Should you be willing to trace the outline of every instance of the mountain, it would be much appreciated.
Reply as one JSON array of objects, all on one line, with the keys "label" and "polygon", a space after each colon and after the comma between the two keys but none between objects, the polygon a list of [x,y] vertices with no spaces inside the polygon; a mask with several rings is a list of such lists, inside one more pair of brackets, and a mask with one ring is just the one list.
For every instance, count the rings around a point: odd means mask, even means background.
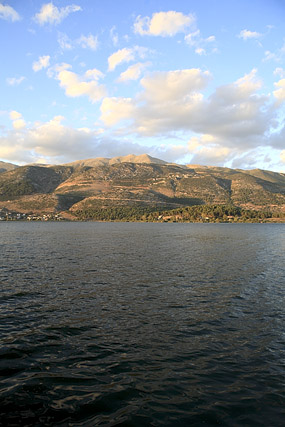
[{"label": "mountain", "polygon": [[168,164],[165,161],[152,157],[147,154],[140,155],[136,156],[137,155],[130,154],[130,155],[111,158],[100,158],[81,160],[66,164],[70,166],[77,167],[88,166],[93,167],[101,165],[111,165],[121,163],[146,163],[151,164],[149,163],[156,164]]},{"label": "mountain", "polygon": [[17,168],[18,166],[14,164],[9,163],[1,161],[0,162],[0,173],[12,170]]},{"label": "mountain", "polygon": [[218,204],[232,204],[249,209],[261,209],[268,208],[272,209],[285,210],[285,174],[257,169],[248,171],[239,169],[193,165],[186,165],[170,164],[161,160],[153,158],[145,154],[140,156],[129,155],[124,157],[88,159],[57,166],[27,165],[0,173],[0,207],[19,212],[30,212],[43,213],[64,211],[73,214],[81,211],[121,207],[140,207],[162,209],[168,209],[195,205]]}]

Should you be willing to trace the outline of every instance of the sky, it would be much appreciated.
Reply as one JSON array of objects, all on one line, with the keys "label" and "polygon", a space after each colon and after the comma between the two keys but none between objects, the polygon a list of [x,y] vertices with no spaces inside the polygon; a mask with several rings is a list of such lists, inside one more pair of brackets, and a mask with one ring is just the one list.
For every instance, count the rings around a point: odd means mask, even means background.
[{"label": "sky", "polygon": [[95,0],[57,0],[50,2],[38,0],[0,0],[0,160],[21,165],[29,163],[61,164],[81,159],[119,156],[145,153],[170,162],[221,166],[246,169],[260,168],[280,172],[285,172],[285,2],[281,0]]}]

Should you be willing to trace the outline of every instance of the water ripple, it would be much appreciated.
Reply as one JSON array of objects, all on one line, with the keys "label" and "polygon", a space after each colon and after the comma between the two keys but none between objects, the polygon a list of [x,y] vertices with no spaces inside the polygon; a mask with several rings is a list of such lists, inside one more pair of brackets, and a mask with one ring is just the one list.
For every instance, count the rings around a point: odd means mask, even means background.
[{"label": "water ripple", "polygon": [[243,225],[59,223],[51,224],[1,223],[1,246],[5,253],[0,270],[0,334],[1,338],[0,361],[0,424],[12,426],[114,426],[199,426],[203,425],[242,426],[283,425],[285,400],[284,314],[285,233],[283,225],[247,224]]}]

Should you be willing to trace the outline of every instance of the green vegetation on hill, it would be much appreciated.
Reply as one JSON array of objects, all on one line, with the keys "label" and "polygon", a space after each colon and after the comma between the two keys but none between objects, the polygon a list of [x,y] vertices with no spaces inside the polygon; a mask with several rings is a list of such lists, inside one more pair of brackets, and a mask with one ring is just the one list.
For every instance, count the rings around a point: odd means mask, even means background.
[{"label": "green vegetation on hill", "polygon": [[274,213],[267,209],[258,211],[256,210],[243,209],[233,205],[199,205],[197,206],[190,206],[171,210],[142,207],[126,207],[90,208],[79,210],[74,212],[75,217],[80,220],[115,221],[134,221],[157,222],[257,222],[264,221],[273,217],[278,218],[285,218],[285,213]]},{"label": "green vegetation on hill", "polygon": [[158,212],[155,208],[150,208],[138,206],[131,206],[133,207],[125,206],[121,206],[119,207],[98,208],[96,209],[88,208],[74,212],[74,214],[77,219],[84,220],[110,221],[147,221],[155,220],[157,216]]},{"label": "green vegetation on hill", "polygon": [[17,181],[13,182],[9,181],[5,182],[5,181],[0,183],[0,200],[13,199],[20,196],[30,194],[34,192],[34,188],[32,184],[28,181]]}]

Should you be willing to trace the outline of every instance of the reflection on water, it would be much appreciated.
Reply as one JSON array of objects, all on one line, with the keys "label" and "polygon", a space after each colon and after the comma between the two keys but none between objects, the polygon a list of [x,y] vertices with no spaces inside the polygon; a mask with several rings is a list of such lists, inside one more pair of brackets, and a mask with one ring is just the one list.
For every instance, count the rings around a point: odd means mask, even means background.
[{"label": "reflection on water", "polygon": [[0,330],[1,338],[0,361],[1,382],[0,401],[0,425],[60,425],[64,426],[117,425],[135,426],[162,425],[196,426],[205,425],[260,425],[281,426],[284,422],[284,325],[285,229],[283,225],[267,224],[170,224],[95,223],[2,223],[0,245],[2,254],[0,304]]}]

